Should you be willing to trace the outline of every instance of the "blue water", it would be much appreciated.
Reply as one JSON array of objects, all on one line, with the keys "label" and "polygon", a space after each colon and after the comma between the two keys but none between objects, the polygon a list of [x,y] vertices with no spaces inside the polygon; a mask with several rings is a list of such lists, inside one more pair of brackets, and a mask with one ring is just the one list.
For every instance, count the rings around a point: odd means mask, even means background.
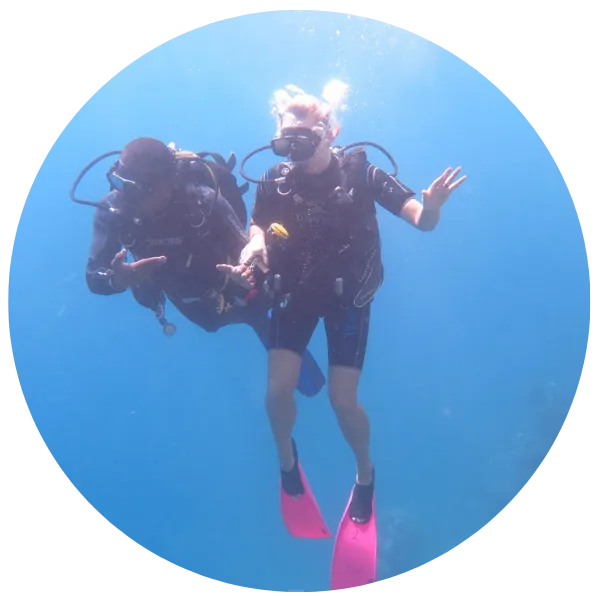
[{"label": "blue water", "polygon": [[[571,404],[583,366],[589,322],[589,285],[587,260],[579,222],[568,190],[550,154],[525,118],[489,81],[453,55],[417,36],[378,22],[333,13],[281,12],[245,16],[196,30],[155,49],[119,73],[84,106],[60,136],[38,174],[25,207],[16,237],[10,280],[10,326],[15,359],[24,394],[42,438],[74,486],[106,519],[141,545],[176,564],[206,576],[243,586],[282,591],[328,589],[332,542],[299,542],[288,537],[279,518],[277,462],[264,409],[266,355],[250,330],[235,326],[210,336],[188,323],[170,306],[169,317],[179,328],[175,337],[167,339],[151,315],[127,294],[105,298],[88,293],[84,278],[94,210],[68,201],[69,187],[81,168],[96,155],[122,146],[135,136],[153,136],[187,149],[243,155],[269,141],[275,128],[267,103],[273,91],[291,82],[317,95],[331,78],[340,78],[353,87],[339,143],[369,140],[385,145],[399,161],[401,181],[420,192],[449,166],[462,165],[469,180],[453,194],[434,233],[421,233],[379,209],[387,279],[374,304],[370,340],[360,395],[372,422],[379,528],[379,580],[410,570],[454,548],[493,518],[525,484],[550,448]],[[304,466],[330,528],[336,528],[354,478],[354,464],[324,394],[312,400],[300,399],[296,434]],[[107,190],[100,166],[81,185],[80,194],[95,199]],[[323,331],[318,328],[310,348],[321,363],[327,362]],[[258,177],[274,156],[262,154],[247,166]],[[369,157],[384,168],[388,163],[373,149]]]}]

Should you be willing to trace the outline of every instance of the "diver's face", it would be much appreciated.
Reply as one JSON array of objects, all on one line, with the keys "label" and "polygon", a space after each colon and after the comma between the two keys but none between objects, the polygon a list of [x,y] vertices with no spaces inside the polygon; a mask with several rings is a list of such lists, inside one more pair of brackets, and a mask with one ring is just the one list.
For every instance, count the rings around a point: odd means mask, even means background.
[{"label": "diver's face", "polygon": [[171,201],[173,190],[173,185],[169,179],[163,176],[161,176],[154,181],[150,192],[145,195],[141,201],[140,211],[145,214],[150,215],[164,209]]},{"label": "diver's face", "polygon": [[123,192],[124,198],[140,215],[150,215],[157,212],[166,207],[172,197],[173,183],[167,176],[138,168],[133,169],[121,167],[117,169],[112,179],[116,181],[116,187]]},{"label": "diver's face", "polygon": [[332,140],[326,128],[322,127],[317,117],[310,114],[303,117],[299,117],[292,113],[287,113],[282,117],[281,132],[276,144],[283,150],[288,151],[287,155],[292,162],[306,169],[328,159]]}]

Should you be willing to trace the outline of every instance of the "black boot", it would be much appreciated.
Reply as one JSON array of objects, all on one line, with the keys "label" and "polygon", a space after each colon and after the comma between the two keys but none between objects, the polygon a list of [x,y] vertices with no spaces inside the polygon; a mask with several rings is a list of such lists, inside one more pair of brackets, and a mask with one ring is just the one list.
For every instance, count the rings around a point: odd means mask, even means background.
[{"label": "black boot", "polygon": [[296,445],[294,439],[291,439],[292,443],[294,462],[292,469],[288,472],[281,470],[281,477],[282,487],[285,493],[292,497],[297,497],[302,496],[305,492],[298,465],[298,455]]},{"label": "black boot", "polygon": [[372,515],[372,504],[374,492],[375,471],[373,466],[372,479],[370,484],[366,485],[362,485],[356,482],[354,486],[352,497],[349,508],[349,515],[353,522],[363,524],[369,522]]}]

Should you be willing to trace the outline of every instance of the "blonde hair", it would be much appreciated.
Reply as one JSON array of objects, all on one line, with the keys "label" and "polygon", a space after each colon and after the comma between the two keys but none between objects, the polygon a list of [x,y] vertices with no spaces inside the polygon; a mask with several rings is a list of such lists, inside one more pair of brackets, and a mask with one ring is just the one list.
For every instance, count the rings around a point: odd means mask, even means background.
[{"label": "blonde hair", "polygon": [[338,134],[340,129],[339,112],[347,109],[346,100],[349,86],[338,80],[333,80],[324,87],[321,99],[307,93],[295,85],[286,85],[283,89],[275,91],[270,101],[271,112],[276,118],[277,134],[280,133],[283,116],[287,113],[291,113],[297,117],[303,119],[313,114],[316,118],[318,125],[334,136]]}]

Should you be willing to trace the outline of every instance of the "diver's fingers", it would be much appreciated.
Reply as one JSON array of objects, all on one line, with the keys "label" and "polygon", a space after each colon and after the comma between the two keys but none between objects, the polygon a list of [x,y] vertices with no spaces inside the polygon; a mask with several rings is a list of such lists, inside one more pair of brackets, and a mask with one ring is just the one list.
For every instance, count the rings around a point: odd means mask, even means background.
[{"label": "diver's fingers", "polygon": [[251,269],[241,265],[239,266],[235,266],[224,264],[216,265],[217,270],[225,273],[231,277],[233,281],[247,287],[254,287],[254,277]]},{"label": "diver's fingers", "polygon": [[143,259],[131,264],[130,265],[131,270],[137,275],[139,279],[143,279],[149,277],[155,270],[163,265],[167,260],[165,256],[161,256],[157,257],[154,257]]},{"label": "diver's fingers", "polygon": [[251,286],[254,285],[254,279],[255,281],[254,275],[252,271],[245,271],[241,276],[241,280],[246,282],[250,284]]},{"label": "diver's fingers", "polygon": [[433,184],[434,185],[444,185],[447,178],[452,170],[452,167],[448,167],[443,173],[443,174],[436,179]]},{"label": "diver's fingers", "polygon": [[461,166],[459,166],[454,170],[452,171],[450,175],[449,174],[445,180],[445,185],[450,185],[457,176],[461,170]]},{"label": "diver's fingers", "polygon": [[113,267],[118,265],[122,263],[125,259],[127,254],[127,250],[128,249],[124,248],[118,252],[114,257],[111,262],[111,266]]},{"label": "diver's fingers", "polygon": [[244,285],[248,284],[251,287],[253,287],[255,283],[254,269],[251,267],[242,266],[238,269],[243,269],[238,273],[240,273],[239,278],[239,282]]},{"label": "diver's fingers", "polygon": [[454,183],[449,186],[449,190],[452,191],[461,185],[467,178],[467,176],[465,175],[458,180]]},{"label": "diver's fingers", "polygon": [[160,256],[156,257],[152,257],[146,258],[130,264],[133,269],[141,269],[154,268],[161,265],[166,262],[167,258],[164,256]]},{"label": "diver's fingers", "polygon": [[251,271],[244,265],[238,265],[220,264],[216,266],[218,270],[237,277],[240,277],[244,275],[246,271]]}]

